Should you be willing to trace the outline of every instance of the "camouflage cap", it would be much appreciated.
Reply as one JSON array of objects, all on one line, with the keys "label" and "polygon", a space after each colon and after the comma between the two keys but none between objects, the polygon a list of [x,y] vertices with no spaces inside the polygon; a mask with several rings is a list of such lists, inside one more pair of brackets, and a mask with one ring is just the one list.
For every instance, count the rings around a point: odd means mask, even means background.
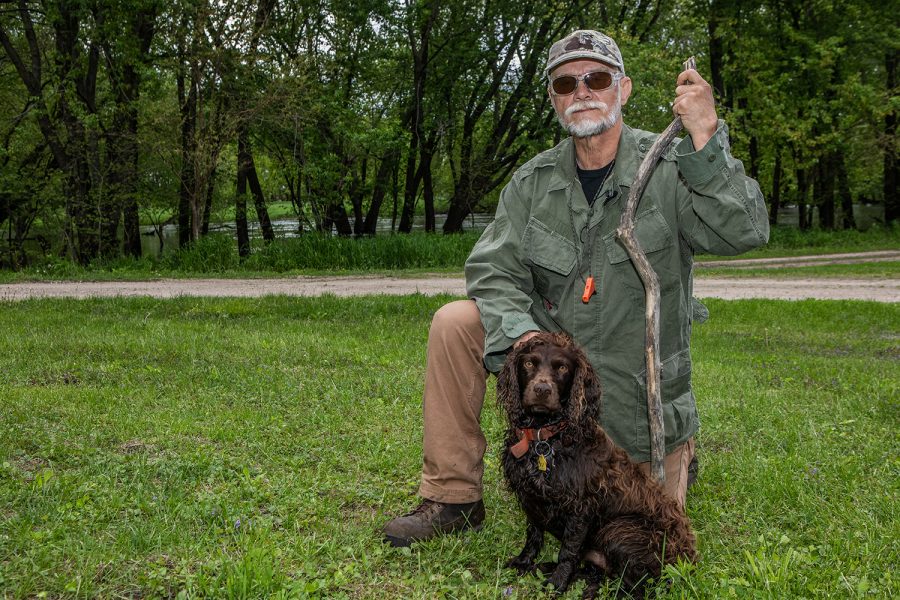
[{"label": "camouflage cap", "polygon": [[590,59],[600,61],[617,68],[624,73],[624,64],[620,50],[614,40],[605,34],[592,30],[577,30],[553,44],[550,49],[544,73],[545,78],[557,66],[565,62],[578,59]]}]

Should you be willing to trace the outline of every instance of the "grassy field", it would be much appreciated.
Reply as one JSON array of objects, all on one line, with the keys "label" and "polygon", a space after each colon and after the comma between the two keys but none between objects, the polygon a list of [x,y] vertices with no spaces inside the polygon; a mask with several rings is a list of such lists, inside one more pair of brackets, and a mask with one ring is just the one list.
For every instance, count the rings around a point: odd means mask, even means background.
[{"label": "grassy field", "polygon": [[[61,258],[42,259],[19,271],[0,270],[0,283],[31,280],[139,280],[163,277],[266,277],[311,274],[386,273],[399,274],[443,273],[460,274],[466,258],[480,234],[469,232],[458,235],[441,235],[418,233],[407,235],[386,235],[357,239],[309,234],[302,237],[277,239],[269,245],[254,239],[252,254],[243,261],[239,260],[235,241],[228,234],[211,234],[190,247],[165,254],[161,258],[147,257],[138,260],[125,258],[99,262],[83,267]],[[900,228],[887,229],[873,228],[865,232],[849,231],[802,231],[788,227],[774,228],[768,246],[734,258],[763,258],[900,249]],[[856,265],[804,267],[800,276],[900,277],[900,263],[894,262],[877,265]],[[698,270],[698,275],[759,276],[786,276],[788,271],[764,270],[759,273],[719,266],[715,271]],[[698,255],[697,260],[728,258]]]},{"label": "grassy field", "polygon": [[900,278],[900,261],[886,261],[882,262],[862,262],[849,264],[813,265],[800,267],[780,266],[776,268],[737,268],[728,266],[695,268],[694,273],[696,277],[760,278],[812,278],[817,279],[840,278],[867,279],[893,279]]},{"label": "grassy field", "polygon": [[[491,386],[482,421],[489,441],[486,474],[487,524],[481,533],[446,537],[402,551],[382,545],[378,532],[384,520],[415,505],[421,446],[420,400],[425,343],[430,316],[447,299],[412,296],[355,298],[39,300],[0,304],[0,598],[164,597],[191,598],[530,598],[542,593],[538,577],[520,578],[500,566],[523,542],[524,520],[501,481],[497,461],[502,428]],[[695,386],[701,404],[700,477],[687,499],[703,558],[695,568],[669,572],[675,582],[664,598],[887,598],[899,595],[900,527],[897,520],[900,467],[898,392],[900,349],[900,305],[845,302],[709,301],[711,320],[694,330]],[[551,559],[557,546],[550,542],[544,558]]]}]

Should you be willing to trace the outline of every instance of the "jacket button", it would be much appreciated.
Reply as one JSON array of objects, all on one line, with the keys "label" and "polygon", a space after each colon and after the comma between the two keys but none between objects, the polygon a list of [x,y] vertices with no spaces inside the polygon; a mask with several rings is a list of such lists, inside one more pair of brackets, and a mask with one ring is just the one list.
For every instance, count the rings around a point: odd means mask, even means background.
[{"label": "jacket button", "polygon": [[716,159],[716,155],[711,155],[708,157],[708,161],[710,162],[714,162]]}]

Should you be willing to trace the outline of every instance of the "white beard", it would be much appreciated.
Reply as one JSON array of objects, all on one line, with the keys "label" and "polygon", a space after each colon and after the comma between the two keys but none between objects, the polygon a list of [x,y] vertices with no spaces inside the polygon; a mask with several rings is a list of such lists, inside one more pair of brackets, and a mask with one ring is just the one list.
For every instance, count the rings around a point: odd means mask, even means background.
[{"label": "white beard", "polygon": [[[591,100],[574,103],[568,107],[563,115],[557,115],[560,125],[571,135],[576,138],[584,138],[601,134],[615,126],[621,117],[621,91],[620,87],[617,91],[616,103],[611,110],[605,102]],[[598,119],[582,119],[577,122],[567,122],[567,118],[577,112],[587,109],[597,109],[606,112],[606,116]]]}]

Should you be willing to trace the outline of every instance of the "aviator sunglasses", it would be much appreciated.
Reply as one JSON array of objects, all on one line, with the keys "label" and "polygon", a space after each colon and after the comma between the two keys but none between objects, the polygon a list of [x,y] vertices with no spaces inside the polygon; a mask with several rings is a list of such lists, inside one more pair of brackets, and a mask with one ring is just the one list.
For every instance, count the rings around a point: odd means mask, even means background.
[{"label": "aviator sunglasses", "polygon": [[601,91],[607,89],[615,82],[625,76],[621,72],[612,73],[605,71],[594,71],[581,76],[563,75],[551,80],[550,85],[552,90],[555,95],[568,95],[573,93],[577,88],[578,82],[583,81],[589,90],[594,91]]}]

